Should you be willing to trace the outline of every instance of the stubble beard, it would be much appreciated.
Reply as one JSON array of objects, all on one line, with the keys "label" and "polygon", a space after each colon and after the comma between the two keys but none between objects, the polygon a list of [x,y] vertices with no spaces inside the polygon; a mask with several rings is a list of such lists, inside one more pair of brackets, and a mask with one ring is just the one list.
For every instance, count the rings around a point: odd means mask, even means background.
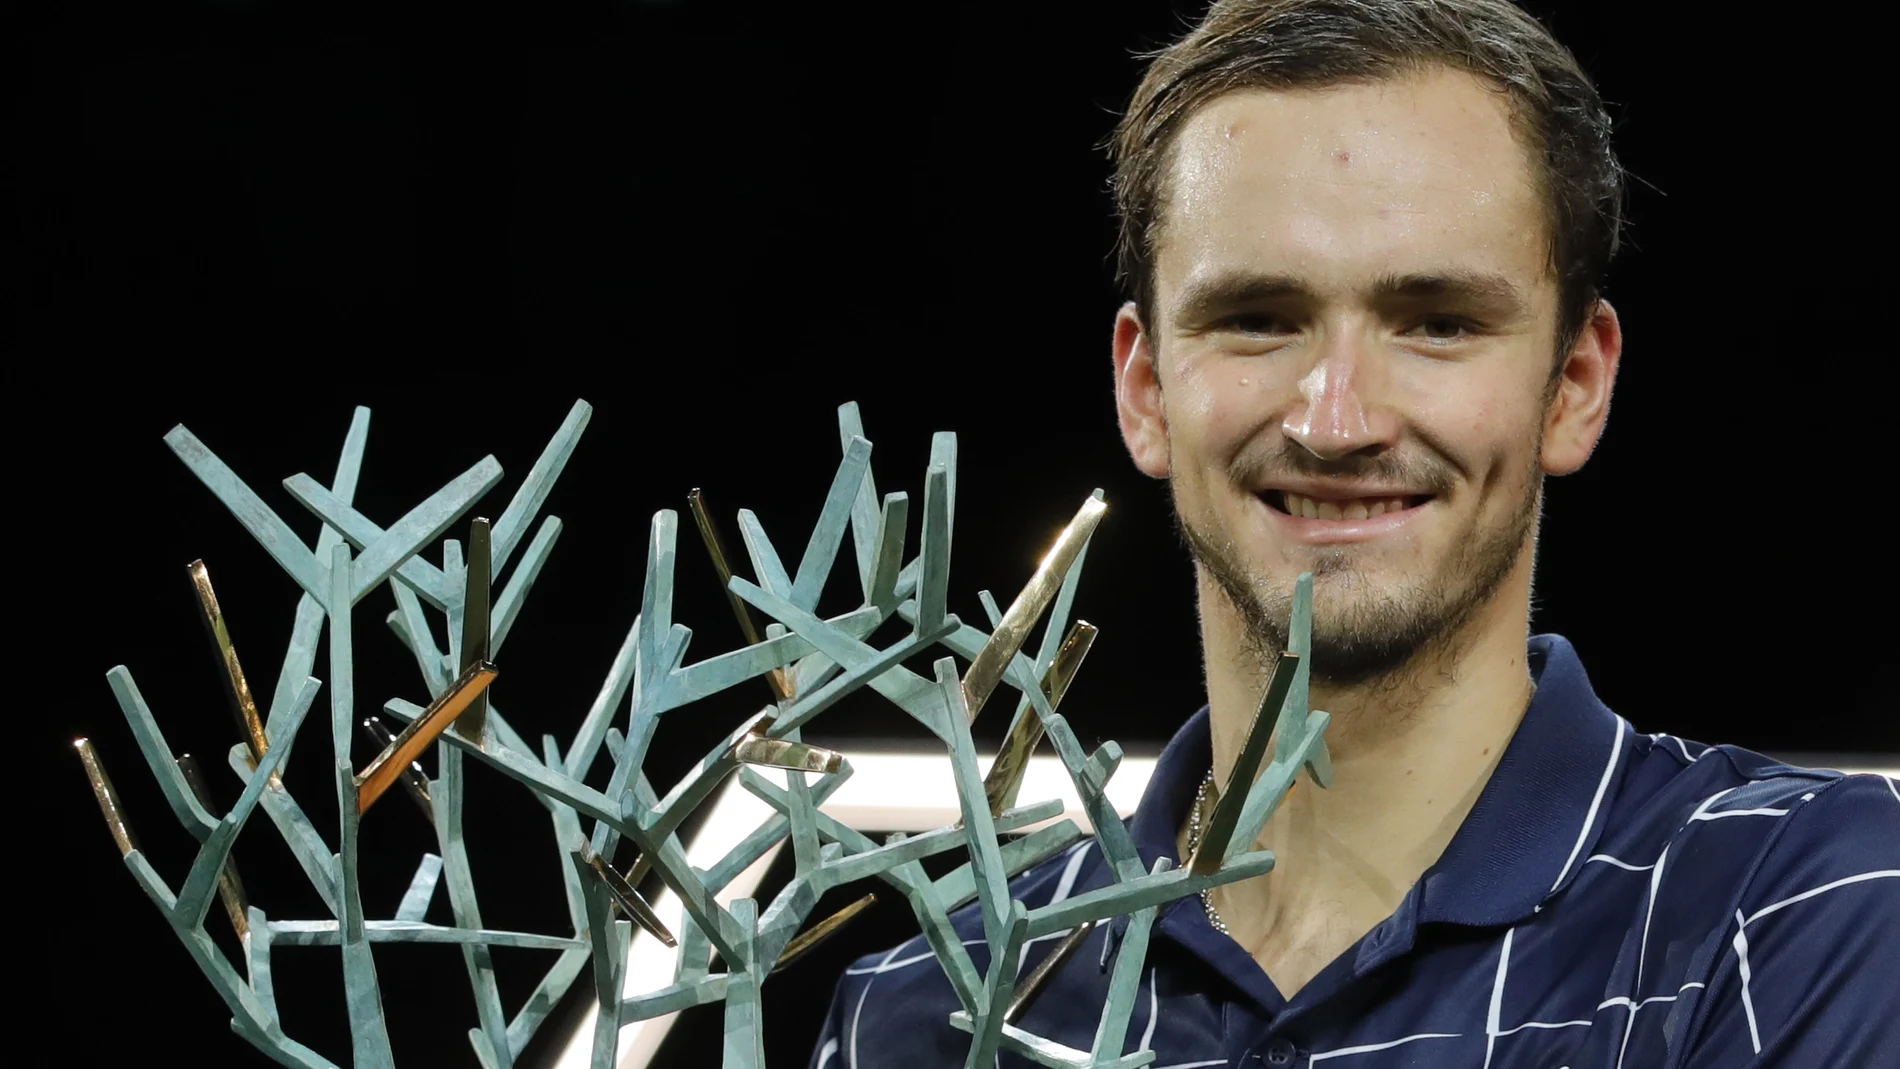
[{"label": "stubble beard", "polygon": [[[1504,523],[1457,538],[1432,575],[1394,584],[1375,584],[1357,564],[1354,546],[1330,547],[1319,552],[1313,560],[1314,592],[1311,657],[1315,679],[1338,687],[1363,687],[1413,676],[1428,664],[1456,658],[1467,625],[1496,596],[1537,528],[1540,475],[1534,470],[1526,476],[1520,501]],[[1264,667],[1288,647],[1295,578],[1254,572],[1246,565],[1227,531],[1206,529],[1187,519],[1175,480],[1169,480],[1177,527],[1190,553],[1244,623],[1246,648]]]}]

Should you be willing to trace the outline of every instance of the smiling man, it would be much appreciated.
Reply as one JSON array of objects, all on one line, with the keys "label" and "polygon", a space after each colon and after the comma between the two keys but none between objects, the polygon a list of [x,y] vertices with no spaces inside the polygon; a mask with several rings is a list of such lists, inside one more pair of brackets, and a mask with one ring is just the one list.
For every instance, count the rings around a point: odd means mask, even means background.
[{"label": "smiling man", "polygon": [[[1231,771],[1285,634],[1296,576],[1314,573],[1313,705],[1332,713],[1333,785],[1294,790],[1259,838],[1278,858],[1274,872],[1163,908],[1124,1049],[1153,1048],[1155,1066],[1462,1066],[1537,1069],[1900,1065],[1900,789],[1889,779],[1790,768],[1740,749],[1641,734],[1597,700],[1570,645],[1528,629],[1543,480],[1580,469],[1603,432],[1623,345],[1617,315],[1600,291],[1620,226],[1621,178],[1600,99],[1575,61],[1538,23],[1501,0],[1250,0],[1215,5],[1201,25],[1153,60],[1114,141],[1121,270],[1131,298],[1116,317],[1112,359],[1119,424],[1136,466],[1168,483],[1197,578],[1208,702],[1172,739],[1129,827],[1145,861],[1188,856]],[[814,1065],[909,1069],[962,1064],[969,1038],[945,1024],[958,1002],[921,941],[863,959],[843,980]],[[1120,928],[1105,925],[1057,972],[1019,1024],[1077,1049],[1091,1049]],[[1019,879],[1014,892],[1032,907],[1109,882],[1099,851],[1088,843]],[[980,923],[959,916],[964,938],[980,942]]]}]

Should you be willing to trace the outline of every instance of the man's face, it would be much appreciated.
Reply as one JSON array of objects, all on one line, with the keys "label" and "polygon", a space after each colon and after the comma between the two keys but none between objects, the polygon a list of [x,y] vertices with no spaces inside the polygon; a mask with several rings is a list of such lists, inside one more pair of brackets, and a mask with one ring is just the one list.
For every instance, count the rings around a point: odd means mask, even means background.
[{"label": "man's face", "polygon": [[1527,579],[1552,378],[1559,295],[1548,265],[1544,208],[1525,150],[1512,135],[1505,98],[1468,75],[1441,69],[1393,81],[1296,92],[1244,91],[1217,98],[1191,117],[1178,136],[1156,267],[1153,322],[1142,327],[1154,360],[1160,442],[1137,442],[1123,395],[1123,424],[1140,467],[1169,478],[1182,529],[1206,575],[1233,604],[1256,642],[1282,644],[1295,576],[1315,572],[1315,671],[1339,683],[1378,678],[1471,618],[1518,568]]}]

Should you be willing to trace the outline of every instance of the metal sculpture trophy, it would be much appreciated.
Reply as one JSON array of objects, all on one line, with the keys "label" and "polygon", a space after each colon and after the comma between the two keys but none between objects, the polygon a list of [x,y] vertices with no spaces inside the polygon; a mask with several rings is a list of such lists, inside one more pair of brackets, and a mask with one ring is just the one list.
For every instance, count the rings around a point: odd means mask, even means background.
[{"label": "metal sculpture trophy", "polygon": [[[282,1031],[271,983],[278,948],[340,945],[354,1067],[393,1067],[372,943],[458,943],[474,990],[476,1026],[468,1035],[481,1066],[506,1069],[583,971],[599,1004],[591,1066],[610,1069],[623,1025],[723,999],[727,1069],[762,1066],[760,985],[864,904],[800,931],[828,889],[873,876],[904,897],[962,1006],[949,1023],[971,1035],[967,1066],[988,1066],[1000,1048],[1047,1066],[1102,1069],[1148,1065],[1152,1050],[1123,1053],[1136,987],[1158,905],[1272,868],[1272,853],[1248,849],[1303,765],[1321,786],[1330,781],[1323,712],[1307,710],[1310,576],[1298,583],[1287,650],[1266,689],[1232,780],[1194,854],[1182,869],[1146,868],[1104,792],[1122,754],[1112,741],[1086,753],[1057,707],[1095,633],[1086,623],[1067,624],[1087,544],[1105,509],[1099,491],[1084,503],[1007,610],[982,591],[988,633],[945,611],[958,454],[954,434],[935,435],[924,481],[918,553],[905,561],[910,497],[877,493],[855,403],[838,410],[842,453],[816,525],[792,570],[749,510],[737,516],[753,579],[733,576],[717,529],[696,490],[688,503],[750,644],[686,665],[691,631],[672,619],[677,513],[652,517],[641,609],[591,707],[564,747],[552,734],[531,745],[488,698],[500,651],[562,528],[552,515],[525,538],[592,413],[578,401],[496,522],[472,520],[466,541],[445,540],[438,565],[419,555],[502,478],[489,456],[385,529],[352,508],[370,415],[358,408],[330,485],[299,473],[283,486],[324,524],[311,547],[182,425],[165,440],[303,591],[269,707],[261,716],[202,561],[189,566],[241,737],[228,759],[244,788],[229,812],[216,813],[195,762],[174,754],[125,666],[106,677],[174,816],[202,844],[181,889],[170,888],[139,851],[111,783],[87,739],[75,743],[124,862],[233,1013],[233,1030],[283,1065],[313,1069],[333,1064]],[[875,842],[819,808],[852,771],[839,755],[800,742],[800,730],[846,695],[868,687],[941,740],[955,773],[962,820],[930,832]],[[475,761],[522,783],[547,810],[561,854],[570,931],[555,935],[485,929],[463,841],[466,766]],[[1113,884],[1034,910],[1011,898],[1008,879],[1079,840],[1068,819],[1011,839],[1004,834],[1057,815],[1060,802],[1016,804],[1026,760],[1045,734],[1065,767],[1116,875]],[[1077,1050],[1021,1030],[1014,1023],[1040,984],[1097,922],[1130,914],[1092,1049]],[[435,827],[440,854],[424,854],[392,919],[370,919],[359,891],[360,823],[398,784]],[[661,798],[642,770],[663,715],[762,676],[775,700],[743,722]],[[431,700],[385,702],[400,731],[356,717],[353,605],[386,581],[398,607],[385,622],[414,656]],[[291,850],[330,916],[314,920],[273,920],[249,901],[228,858],[237,837],[260,806]],[[329,748],[341,834],[333,850],[280,778],[322,684],[310,675],[323,628],[328,625]],[[708,870],[688,865],[675,829],[733,774],[777,812]],[[747,898],[722,907],[714,896],[745,867],[789,839],[795,876],[764,908]],[[559,950],[536,989],[511,1017],[501,1003],[492,946]],[[622,997],[632,923],[680,950],[672,984]],[[983,775],[969,726],[1003,684],[1020,694],[1006,745]],[[862,604],[830,619],[817,615],[818,596],[848,539]],[[991,966],[980,973],[947,918],[972,900],[979,909]],[[670,933],[636,889],[650,871],[681,899],[684,917]],[[216,896],[243,947],[236,965],[209,939],[204,920]],[[1070,933],[1029,977],[1017,976],[1020,946],[1065,930]],[[454,926],[423,922],[437,883],[446,881]],[[919,862],[949,850],[968,854],[959,868],[933,881]],[[353,731],[371,736],[381,753],[359,770],[350,759]],[[949,650],[926,679],[902,663],[933,646]],[[437,649],[424,604],[447,617],[447,652]],[[1019,652],[1043,616],[1048,618],[1034,656]],[[638,852],[628,871],[614,865],[624,840]],[[786,769],[782,787],[749,766]],[[508,582],[491,598],[492,582],[513,563]],[[611,768],[590,775],[604,746]],[[433,778],[416,760],[434,750]],[[760,634],[753,611],[773,620]]]}]

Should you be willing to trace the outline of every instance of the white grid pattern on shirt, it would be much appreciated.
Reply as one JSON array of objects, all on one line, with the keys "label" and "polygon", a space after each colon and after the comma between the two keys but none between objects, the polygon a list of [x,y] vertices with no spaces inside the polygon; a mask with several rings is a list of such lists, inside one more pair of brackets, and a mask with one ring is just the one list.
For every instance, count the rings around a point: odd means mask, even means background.
[{"label": "white grid pattern on shirt", "polygon": [[[1543,1030],[1591,1025],[1595,1017],[1553,1021],[1527,1021],[1508,1028],[1501,1027],[1503,997],[1509,974],[1509,961],[1516,929],[1511,928],[1504,934],[1486,1020],[1485,1068],[1490,1066],[1498,1040],[1528,1029]],[[1585,863],[1601,862],[1626,871],[1651,873],[1633,991],[1640,991],[1657,896],[1660,892],[1670,847],[1666,845],[1655,862],[1636,865],[1604,853],[1586,857]],[[1745,918],[1737,911],[1738,929],[1735,939],[1738,951],[1745,954],[1746,942],[1742,930],[1764,916],[1839,888],[1876,879],[1900,878],[1900,870],[1875,870],[1839,879],[1763,907]],[[1757,780],[1716,792],[1701,801],[1679,829],[1679,834],[1698,824],[1731,817],[1779,818],[1791,812],[1794,807],[1755,806],[1728,810],[1715,810],[1717,802],[1742,788],[1767,781]],[[1571,853],[1553,886],[1553,891],[1567,877],[1599,815],[1600,806],[1621,754],[1624,721],[1618,716],[1613,744],[1595,798],[1586,814]],[[1596,1013],[1617,1006],[1628,1010],[1616,1065],[1622,1067],[1639,1011],[1652,1004],[1676,1002],[1685,992],[1707,988],[1704,980],[1683,983],[1675,993],[1648,997],[1618,996],[1601,1001],[1595,1008]],[[1357,1045],[1312,1053],[1310,1065],[1341,1057],[1373,1053],[1424,1039],[1461,1038],[1463,1033],[1430,1033],[1410,1035],[1386,1042]],[[1752,978],[1745,959],[1741,963],[1743,1001],[1755,1050],[1760,1051],[1759,1033],[1749,989]],[[1675,740],[1686,762],[1693,763],[1711,751],[1711,747],[1691,756],[1679,738]],[[1893,777],[1881,776],[1887,787],[1900,801]],[[1815,797],[1810,791],[1801,796],[1802,804]],[[1226,1065],[1224,1061],[1188,1065]],[[1674,736],[1651,736],[1659,741]]]},{"label": "white grid pattern on shirt", "polygon": [[[1759,1028],[1749,987],[1753,979],[1747,960],[1746,926],[1765,916],[1839,888],[1877,879],[1900,878],[1900,870],[1874,870],[1841,878],[1770,904],[1746,917],[1737,910],[1738,927],[1732,943],[1738,955],[1742,1002],[1755,1053],[1761,1050]],[[1508,968],[1508,957],[1515,928],[1505,934],[1487,1027],[1486,1067],[1490,1064],[1496,1039],[1526,1028],[1557,1028],[1591,1024],[1583,1019],[1553,1022],[1527,1022],[1508,1029],[1499,1029],[1498,1012]],[[1669,850],[1667,845],[1655,863],[1639,866],[1605,854],[1591,855],[1585,863],[1600,861],[1627,871],[1651,871],[1651,879],[1634,988],[1640,990],[1655,903]],[[1687,831],[1691,825],[1725,817],[1781,817],[1793,809],[1764,806],[1729,810],[1714,810],[1715,803],[1742,787],[1722,789],[1703,800],[1686,820],[1682,830]],[[1621,1067],[1636,1021],[1637,1011],[1650,1004],[1676,1001],[1684,991],[1707,988],[1705,982],[1693,981],[1683,984],[1675,994],[1636,999],[1633,995],[1607,999],[1595,1007],[1599,1012],[1614,1005],[1629,1009],[1617,1063]],[[1880,776],[1899,801],[1900,794],[1890,777]],[[1803,793],[1801,802],[1812,800],[1813,792]]]},{"label": "white grid pattern on shirt", "polygon": [[[1529,1021],[1504,1029],[1501,1024],[1502,1001],[1509,970],[1509,959],[1516,929],[1512,927],[1503,938],[1497,971],[1487,1012],[1484,1067],[1490,1067],[1498,1039],[1526,1029],[1550,1029],[1590,1025],[1594,1018],[1557,1021]],[[1666,845],[1656,861],[1646,864],[1631,863],[1607,854],[1591,854],[1584,863],[1604,863],[1626,871],[1651,873],[1634,988],[1640,990],[1655,903],[1669,850]],[[1562,885],[1597,819],[1602,799],[1617,765],[1625,722],[1617,716],[1615,738],[1599,784],[1598,792],[1585,816],[1573,849],[1552,888]],[[1742,787],[1738,786],[1717,791],[1701,801],[1682,826],[1685,832],[1690,825],[1721,818],[1749,816],[1774,817],[1785,816],[1791,809],[1765,806],[1716,811],[1714,804]],[[1622,1066],[1636,1021],[1637,1011],[1651,1003],[1676,1001],[1684,991],[1706,987],[1702,981],[1685,983],[1675,994],[1638,999],[1633,996],[1620,996],[1603,1001],[1596,1008],[1597,1013],[1616,1005],[1629,1009],[1616,1065]],[[1848,878],[1765,908],[1756,917],[1838,886],[1886,875],[1882,873],[1870,873]],[[1364,1045],[1315,1055],[1313,1060],[1384,1049],[1397,1043]],[[1685,762],[1692,763],[1706,755],[1713,747],[1691,756],[1680,738],[1675,740]],[[1752,1031],[1754,1024],[1752,1005],[1746,1006]],[[1651,735],[1657,743],[1674,736]],[[1801,801],[1808,801],[1814,796],[1809,792]],[[1418,1036],[1396,1042],[1408,1042]]]},{"label": "white grid pattern on shirt", "polygon": [[[1653,863],[1637,864],[1602,853],[1588,855],[1583,864],[1600,863],[1625,871],[1650,873],[1643,928],[1631,995],[1608,998],[1596,1004],[1595,1014],[1616,1006],[1628,1009],[1616,1064],[1622,1068],[1639,1011],[1652,1004],[1676,1002],[1687,990],[1706,989],[1705,981],[1685,982],[1672,994],[1635,997],[1641,989],[1651,925],[1673,839]],[[1860,873],[1838,879],[1765,906],[1749,916],[1738,910],[1733,945],[1740,959],[1741,996],[1755,1052],[1762,1047],[1750,989],[1755,978],[1747,960],[1746,928],[1766,916],[1840,888],[1877,879],[1900,878],[1900,868]],[[1491,1065],[1498,1040],[1526,1030],[1547,1030],[1591,1025],[1595,1017],[1523,1022],[1507,1028],[1502,1026],[1503,1003],[1516,928],[1510,928],[1503,937],[1485,1024],[1485,1069]],[[1602,804],[1622,753],[1626,721],[1616,716],[1612,744],[1596,793],[1580,827],[1573,848],[1552,886],[1553,892],[1567,878],[1601,814]],[[1681,825],[1679,836],[1699,824],[1726,818],[1747,817],[1779,818],[1815,796],[1805,792],[1798,803],[1787,807],[1759,806],[1720,810],[1713,807],[1726,796],[1767,780],[1755,780],[1718,791],[1703,799]],[[1462,1038],[1464,1033],[1422,1032],[1386,1041],[1313,1052],[1309,1065],[1338,1058],[1373,1053],[1424,1040]],[[1071,891],[1089,842],[1075,847],[1050,902],[1061,901]],[[1151,1045],[1159,1015],[1156,970],[1149,970],[1149,1017],[1138,1050]],[[894,962],[895,948],[879,966],[855,972],[880,972],[930,958],[928,953]],[[1157,1066],[1153,1069],[1206,1069],[1230,1064],[1225,1058]],[[1681,739],[1666,735],[1651,735],[1652,740],[1674,739],[1684,761],[1692,764],[1715,749],[1711,746],[1692,756]],[[1898,802],[1900,794],[1893,777],[1879,776]],[[855,1068],[856,1017],[854,1013],[850,1058]],[[1065,932],[1041,938],[1060,938]]]}]

